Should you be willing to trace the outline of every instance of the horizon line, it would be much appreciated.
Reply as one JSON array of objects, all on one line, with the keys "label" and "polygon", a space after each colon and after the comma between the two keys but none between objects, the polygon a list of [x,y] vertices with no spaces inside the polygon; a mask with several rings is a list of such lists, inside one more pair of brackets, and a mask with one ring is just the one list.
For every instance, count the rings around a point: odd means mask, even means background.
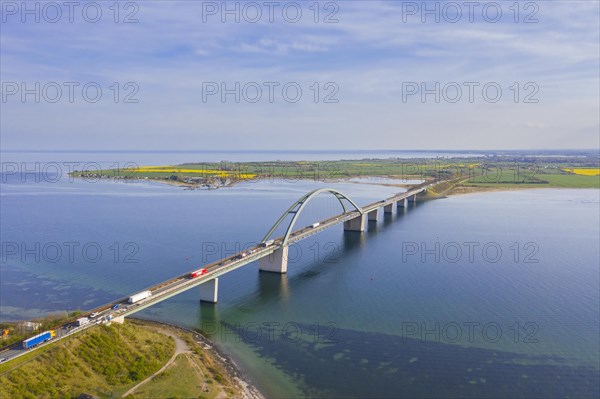
[{"label": "horizon line", "polygon": [[364,153],[377,152],[436,152],[447,153],[470,152],[474,153],[497,152],[596,152],[600,153],[600,148],[571,148],[561,149],[539,148],[505,149],[498,149],[341,149],[331,150],[309,149],[250,149],[246,150],[232,149],[191,149],[187,150],[177,149],[156,150],[102,149],[98,150],[80,149],[0,149],[0,153],[21,153],[25,152],[34,153],[51,153],[55,152],[64,153],[222,153],[226,152],[233,153],[258,153],[262,152],[269,153],[273,152],[296,153],[327,153],[360,152]]}]

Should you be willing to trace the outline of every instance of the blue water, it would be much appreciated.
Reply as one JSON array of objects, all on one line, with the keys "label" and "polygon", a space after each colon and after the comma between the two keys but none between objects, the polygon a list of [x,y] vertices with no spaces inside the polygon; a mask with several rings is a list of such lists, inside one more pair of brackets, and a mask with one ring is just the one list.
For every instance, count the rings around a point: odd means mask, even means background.
[{"label": "blue water", "polygon": [[[358,397],[597,397],[599,392],[599,245],[599,190],[560,190],[544,189],[463,195],[422,203],[370,224],[365,234],[344,234],[340,227],[328,230],[293,247],[287,275],[259,273],[255,263],[220,278],[218,305],[200,304],[196,288],[146,310],[138,316],[202,329],[225,351],[231,354],[269,396]],[[260,240],[277,218],[292,202],[311,189],[328,186],[341,190],[363,206],[403,189],[358,182],[273,181],[246,183],[228,189],[187,191],[158,183],[90,182],[63,178],[56,183],[11,177],[1,184],[2,246],[0,320],[26,319],[50,313],[92,308],[176,275]],[[308,207],[298,227],[338,211],[335,201],[324,196]]]}]

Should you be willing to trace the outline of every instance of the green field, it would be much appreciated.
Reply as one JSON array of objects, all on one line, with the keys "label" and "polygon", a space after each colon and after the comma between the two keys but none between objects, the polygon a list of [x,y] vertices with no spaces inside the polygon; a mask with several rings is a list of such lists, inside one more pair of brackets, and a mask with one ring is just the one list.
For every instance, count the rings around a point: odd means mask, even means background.
[{"label": "green field", "polygon": [[550,188],[600,188],[600,176],[586,176],[563,173],[559,174],[541,173],[531,177],[513,180],[509,179],[494,179],[487,177],[478,176],[478,178],[470,179],[463,183],[464,185],[492,187],[537,188],[543,187]]},{"label": "green field", "polygon": [[551,186],[555,187],[568,188],[600,188],[600,176],[587,176],[568,174],[560,174],[552,175],[543,175],[543,179],[547,180]]}]

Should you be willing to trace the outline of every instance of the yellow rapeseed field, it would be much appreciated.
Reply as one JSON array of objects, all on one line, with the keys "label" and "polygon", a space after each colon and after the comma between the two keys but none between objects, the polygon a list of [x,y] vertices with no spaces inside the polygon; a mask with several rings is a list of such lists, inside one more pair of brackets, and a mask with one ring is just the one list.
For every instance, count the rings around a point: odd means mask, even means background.
[{"label": "yellow rapeseed field", "polygon": [[571,173],[578,174],[576,175],[593,176],[600,175],[600,168],[563,168],[563,172],[564,171]]},{"label": "yellow rapeseed field", "polygon": [[237,177],[241,179],[251,179],[256,177],[256,174],[244,173],[237,173],[234,171],[226,171],[211,169],[200,169],[178,168],[171,166],[143,166],[135,169],[135,172],[140,173],[169,173],[192,174],[199,174],[223,177],[233,176]]}]

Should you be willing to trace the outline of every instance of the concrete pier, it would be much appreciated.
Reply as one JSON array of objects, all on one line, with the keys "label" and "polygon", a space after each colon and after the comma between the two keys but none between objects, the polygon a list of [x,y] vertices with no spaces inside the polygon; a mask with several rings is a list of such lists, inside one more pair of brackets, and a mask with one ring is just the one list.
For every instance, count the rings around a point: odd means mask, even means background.
[{"label": "concrete pier", "polygon": [[344,222],[344,231],[352,231],[363,232],[365,229],[365,219],[364,215],[361,215],[355,218]]},{"label": "concrete pier", "polygon": [[259,264],[259,270],[264,271],[278,273],[287,273],[288,255],[288,246],[284,246],[273,253],[260,259]]},{"label": "concrete pier", "polygon": [[377,208],[373,210],[369,212],[368,213],[368,221],[377,221],[378,219],[378,208]]},{"label": "concrete pier", "polygon": [[413,203],[417,201],[417,195],[415,195],[417,194],[413,195],[409,197],[408,198],[408,202],[409,202]]},{"label": "concrete pier", "polygon": [[407,203],[407,200],[406,199],[402,199],[397,202],[397,208],[401,208],[406,207]]},{"label": "concrete pier", "polygon": [[213,303],[217,303],[218,297],[218,277],[213,279],[207,281],[207,282],[203,283],[199,286],[200,292],[200,301]]},{"label": "concrete pier", "polygon": [[394,207],[394,203],[390,203],[392,204],[386,205],[384,207],[384,213],[387,214],[392,214],[393,212]]}]

